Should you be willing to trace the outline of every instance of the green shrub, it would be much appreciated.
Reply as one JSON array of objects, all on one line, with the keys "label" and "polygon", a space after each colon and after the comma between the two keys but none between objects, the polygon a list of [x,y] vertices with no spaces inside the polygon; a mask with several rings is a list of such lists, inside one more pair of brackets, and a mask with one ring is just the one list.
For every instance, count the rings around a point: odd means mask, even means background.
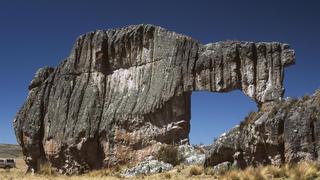
[{"label": "green shrub", "polygon": [[249,124],[255,121],[256,117],[256,115],[259,113],[255,112],[250,112],[245,118],[244,120],[240,122],[240,129],[242,129]]},{"label": "green shrub", "polygon": [[160,148],[157,154],[157,159],[166,163],[172,164],[174,166],[179,165],[181,161],[181,158],[180,160],[178,152],[178,148],[177,146],[169,145],[165,145]]},{"label": "green shrub", "polygon": [[278,107],[273,107],[269,114],[268,115],[269,118],[271,119],[275,117],[278,111]]}]

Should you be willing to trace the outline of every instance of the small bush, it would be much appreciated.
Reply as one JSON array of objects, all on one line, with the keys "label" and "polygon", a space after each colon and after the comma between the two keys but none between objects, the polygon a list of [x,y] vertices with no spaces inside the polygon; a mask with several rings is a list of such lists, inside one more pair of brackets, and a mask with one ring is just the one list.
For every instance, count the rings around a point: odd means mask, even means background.
[{"label": "small bush", "polygon": [[179,164],[181,165],[177,166],[177,172],[180,173],[184,168],[185,170],[184,164]]},{"label": "small bush", "polygon": [[310,108],[311,112],[310,120],[313,122],[314,122],[318,119],[317,116],[317,112],[318,112],[317,108],[313,106],[313,107]]},{"label": "small bush", "polygon": [[307,94],[305,94],[302,98],[303,101],[306,101],[310,99],[310,96]]},{"label": "small bush", "polygon": [[122,169],[120,165],[115,165],[117,166],[113,166],[111,169],[112,172],[116,173],[121,171]]},{"label": "small bush", "polygon": [[159,150],[157,154],[157,159],[166,163],[172,164],[174,166],[179,165],[181,161],[181,159],[179,157],[178,151],[178,147],[171,145],[165,145],[167,146],[162,146]]},{"label": "small bush", "polygon": [[242,129],[249,124],[253,122],[254,122],[254,121],[256,118],[257,112],[250,112],[245,118],[244,120],[240,122],[240,129]]},{"label": "small bush", "polygon": [[206,168],[204,171],[205,175],[210,175],[211,176],[215,175],[215,170],[214,172],[213,168]]},{"label": "small bush", "polygon": [[170,173],[164,173],[163,175],[165,179],[171,179],[171,177],[172,177]]},{"label": "small bush", "polygon": [[189,175],[192,176],[197,176],[202,174],[203,170],[201,167],[197,166],[193,166],[190,168]]},{"label": "small bush", "polygon": [[271,119],[275,117],[278,111],[278,107],[273,107],[268,115],[269,118]]},{"label": "small bush", "polygon": [[291,98],[293,99],[290,99],[287,101],[282,102],[281,104],[281,108],[285,111],[287,112],[291,110],[291,109],[299,104],[299,100],[295,98]]}]

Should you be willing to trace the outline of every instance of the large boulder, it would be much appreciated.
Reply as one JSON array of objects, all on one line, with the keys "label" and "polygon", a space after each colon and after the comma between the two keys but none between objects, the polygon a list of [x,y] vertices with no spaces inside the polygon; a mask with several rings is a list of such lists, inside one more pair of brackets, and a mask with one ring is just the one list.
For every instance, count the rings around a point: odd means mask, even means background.
[{"label": "large boulder", "polygon": [[171,164],[165,163],[164,162],[152,159],[141,162],[137,165],[136,166],[129,169],[126,169],[121,175],[125,177],[130,177],[140,175],[146,175],[150,174],[159,173],[165,172],[170,170],[174,168],[173,167]]},{"label": "large boulder", "polygon": [[185,164],[186,165],[203,165],[205,161],[205,151],[199,147],[195,147],[191,145],[183,144],[185,145],[182,145],[178,146],[178,153],[179,157],[182,161],[181,163]]},{"label": "large boulder", "polygon": [[126,162],[138,162],[156,151],[159,143],[170,144],[187,144],[190,127],[190,98],[192,91],[226,92],[239,89],[259,105],[281,98],[284,92],[283,81],[285,67],[294,63],[294,52],[288,45],[275,42],[269,43],[261,43],[230,41],[217,42],[204,45],[189,37],[169,31],[160,27],[149,25],[135,25],[119,29],[101,30],[90,32],[78,38],[69,56],[55,68],[43,68],[39,70],[29,86],[29,94],[26,101],[17,114],[14,123],[14,127],[17,139],[22,148],[28,167],[37,171],[42,163],[48,163],[61,172],[80,173],[89,169],[96,169]]}]

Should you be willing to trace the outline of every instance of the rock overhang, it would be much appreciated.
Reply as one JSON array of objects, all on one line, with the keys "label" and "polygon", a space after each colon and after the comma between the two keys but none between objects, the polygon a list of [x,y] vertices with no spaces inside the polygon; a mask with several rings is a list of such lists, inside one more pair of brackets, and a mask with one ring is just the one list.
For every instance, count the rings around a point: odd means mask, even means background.
[{"label": "rock overhang", "polygon": [[18,113],[14,125],[18,141],[22,147],[29,167],[36,169],[43,162],[47,161],[64,173],[69,172],[79,172],[83,169],[91,169],[131,161],[139,161],[149,154],[155,152],[159,143],[187,143],[190,126],[190,96],[192,91],[228,92],[232,90],[239,89],[260,105],[265,102],[281,98],[284,90],[283,86],[284,68],[294,63],[294,52],[288,45],[275,42],[269,43],[263,42],[259,43],[235,41],[223,41],[204,45],[189,37],[169,31],[163,28],[151,25],[136,25],[123,28],[104,31],[99,30],[88,33],[79,37],[74,45],[69,57],[54,69],[50,68],[44,68],[39,70],[29,87],[30,91],[26,102]]}]

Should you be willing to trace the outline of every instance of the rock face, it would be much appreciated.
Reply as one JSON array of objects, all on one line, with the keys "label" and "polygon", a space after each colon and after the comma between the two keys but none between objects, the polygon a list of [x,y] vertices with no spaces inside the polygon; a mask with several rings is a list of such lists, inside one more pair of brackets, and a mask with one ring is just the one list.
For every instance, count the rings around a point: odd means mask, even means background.
[{"label": "rock face", "polygon": [[205,150],[199,148],[199,146],[197,150],[194,146],[183,144],[185,145],[182,145],[178,146],[178,152],[179,156],[182,161],[183,164],[188,165],[203,165],[205,160]]},{"label": "rock face", "polygon": [[42,163],[48,162],[62,172],[80,173],[85,169],[95,169],[120,163],[140,161],[145,157],[153,153],[161,143],[174,144],[188,143],[188,137],[190,126],[190,98],[192,91],[226,92],[238,89],[248,96],[260,106],[264,103],[276,100],[282,97],[284,90],[282,83],[284,68],[294,63],[294,52],[288,45],[275,42],[269,43],[261,43],[230,41],[212,43],[203,45],[189,37],[168,31],[160,27],[149,25],[137,25],[124,28],[90,32],[78,38],[71,52],[70,56],[55,68],[46,68],[39,69],[29,86],[29,96],[14,120],[14,127],[18,141],[22,148],[28,167],[37,170]]},{"label": "rock face", "polygon": [[269,164],[278,165],[284,163],[295,163],[301,161],[308,161],[319,160],[320,151],[320,90],[310,97],[306,96],[301,99],[290,99],[272,102],[263,105],[259,112],[252,113],[238,126],[234,128],[229,132],[219,137],[213,144],[207,154],[205,164],[208,166],[214,166],[226,161],[236,164],[237,167],[242,168],[248,165]]}]

